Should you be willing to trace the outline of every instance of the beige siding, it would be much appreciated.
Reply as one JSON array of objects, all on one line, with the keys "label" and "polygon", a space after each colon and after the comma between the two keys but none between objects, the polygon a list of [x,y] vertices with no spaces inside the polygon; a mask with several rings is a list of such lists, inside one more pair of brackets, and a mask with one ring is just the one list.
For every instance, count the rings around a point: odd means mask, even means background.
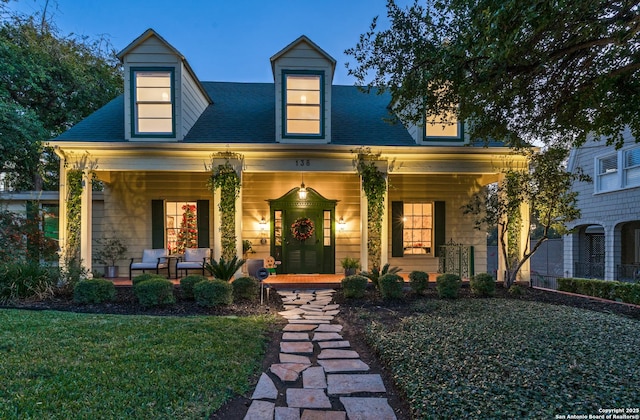
[{"label": "beige siding", "polygon": [[208,105],[208,102],[190,73],[183,67],[181,88],[182,92],[182,133],[187,134],[204,111]]},{"label": "beige siding", "polygon": [[[305,173],[304,181],[307,186],[315,190],[327,199],[339,200],[336,207],[336,219],[343,217],[346,223],[346,229],[342,232],[336,231],[336,272],[342,271],[339,263],[340,259],[348,255],[352,257],[359,257],[360,241],[360,199],[359,178],[354,174]],[[301,179],[298,174],[272,173],[262,173],[258,174],[244,173],[243,178],[243,200],[242,237],[251,241],[256,252],[251,258],[263,259],[269,256],[270,248],[269,240],[265,245],[260,244],[260,229],[259,222],[263,216],[269,224],[270,211],[267,199],[275,199],[281,197],[292,189],[300,185]]]},{"label": "beige siding", "polygon": [[[104,232],[109,232],[112,227],[128,246],[128,257],[141,257],[143,249],[151,247],[151,200],[162,199],[169,201],[180,201],[210,200],[210,218],[213,212],[213,202],[211,194],[206,187],[207,173],[116,172],[112,172],[111,177],[111,182],[106,185],[104,195],[105,199],[104,212]],[[128,261],[120,261],[120,276],[128,275]],[[210,219],[210,243],[213,244],[214,230]]]},{"label": "beige siding", "polygon": [[[182,131],[182,106],[180,98],[182,94],[181,84],[181,63],[180,58],[157,38],[152,36],[139,45],[127,54],[124,58],[125,100],[125,138],[130,141],[132,137],[131,116],[132,111],[131,106],[131,67],[171,67],[175,68],[175,115],[176,139],[181,140],[185,134]],[[135,138],[136,141],[174,141],[174,139],[159,139]]]},{"label": "beige siding", "polygon": [[[451,239],[455,242],[474,246],[475,262],[475,273],[486,271],[486,233],[474,229],[472,217],[463,215],[461,208],[468,200],[473,192],[479,188],[482,181],[481,177],[452,175],[393,175],[389,177],[390,186],[389,197],[389,206],[392,201],[445,201],[446,218],[445,237],[448,243]],[[390,265],[399,267],[406,273],[415,270],[424,271],[428,273],[436,273],[438,268],[438,258],[433,256],[409,255],[402,257],[389,258]],[[388,251],[391,256],[391,240]],[[391,220],[389,220],[389,230],[391,233]]]},{"label": "beige siding", "polygon": [[[286,142],[294,142],[299,143],[305,141],[313,143],[324,142],[331,143],[331,99],[332,69],[331,62],[324,56],[305,42],[301,42],[278,58],[275,64],[275,86],[276,94],[275,98],[276,104],[276,137],[277,141]],[[324,71],[324,124],[325,136],[324,140],[311,140],[289,139],[283,138],[282,115],[282,91],[283,87],[282,82],[282,70],[301,70]]]}]

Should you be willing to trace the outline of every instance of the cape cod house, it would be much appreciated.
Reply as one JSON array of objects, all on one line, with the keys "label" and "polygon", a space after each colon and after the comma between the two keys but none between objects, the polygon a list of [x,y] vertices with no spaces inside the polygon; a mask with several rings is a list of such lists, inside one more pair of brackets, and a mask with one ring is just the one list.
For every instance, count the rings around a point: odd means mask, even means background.
[{"label": "cape cod house", "polygon": [[564,238],[564,246],[565,276],[625,281],[640,281],[640,190],[640,146],[627,130],[624,134],[624,145],[618,150],[613,146],[607,146],[605,139],[591,140],[581,147],[573,150],[570,155],[568,170],[572,171],[579,167],[587,174],[591,176],[593,182],[576,182],[572,188],[579,193],[579,207],[581,211],[581,218],[573,222],[569,227],[573,228],[573,233]]},{"label": "cape cod house", "polygon": [[[387,188],[381,237],[382,260],[409,272],[415,269],[435,273],[441,263],[440,246],[453,241],[471,251],[464,260],[470,273],[486,271],[486,233],[474,230],[472,220],[460,210],[471,194],[484,185],[498,181],[505,164],[523,164],[502,144],[476,144],[464,134],[464,124],[437,122],[406,126],[394,120],[388,94],[364,93],[358,87],[332,85],[336,61],[308,38],[302,35],[270,58],[274,83],[205,82],[198,79],[184,56],[150,28],[118,54],[124,65],[125,92],[51,142],[61,159],[61,197],[65,197],[65,174],[79,156],[87,154],[98,179],[105,183],[100,211],[91,210],[92,192],[86,185],[82,193],[81,254],[86,266],[92,263],[92,243],[98,237],[115,234],[128,244],[129,254],[140,257],[144,248],[180,249],[180,229],[190,222],[189,228],[197,231],[197,246],[211,248],[215,258],[221,255],[219,199],[206,185],[211,172],[206,167],[219,152],[234,152],[234,166],[241,178],[241,191],[236,203],[237,254],[241,256],[243,240],[253,243],[254,258],[274,257],[279,262],[278,273],[341,273],[340,260],[347,256],[361,259],[363,269],[367,269],[367,202],[353,162],[357,148],[368,147],[379,156],[376,166],[387,175]],[[290,226],[298,219],[310,219],[315,227],[311,238],[297,241]],[[62,245],[65,240],[65,198],[60,203]],[[529,269],[524,267],[525,280]]]}]

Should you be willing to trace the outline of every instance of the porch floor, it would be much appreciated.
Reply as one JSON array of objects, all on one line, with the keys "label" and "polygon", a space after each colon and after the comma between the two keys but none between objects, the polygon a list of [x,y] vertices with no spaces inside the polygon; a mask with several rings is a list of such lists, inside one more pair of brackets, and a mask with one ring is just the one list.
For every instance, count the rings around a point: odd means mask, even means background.
[{"label": "porch floor", "polygon": [[[339,287],[341,281],[345,276],[342,274],[280,274],[275,276],[271,276],[263,282],[264,284],[277,289],[304,288],[334,288]],[[109,278],[113,282],[115,286],[131,286],[132,282],[127,278],[118,277],[120,278]],[[170,279],[174,284],[179,285],[181,279]]]}]

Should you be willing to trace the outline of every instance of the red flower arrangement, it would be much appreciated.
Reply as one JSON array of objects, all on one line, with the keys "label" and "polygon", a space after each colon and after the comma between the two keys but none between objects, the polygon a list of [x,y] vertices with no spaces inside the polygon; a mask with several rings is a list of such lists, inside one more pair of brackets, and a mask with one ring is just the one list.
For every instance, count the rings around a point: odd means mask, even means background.
[{"label": "red flower arrangement", "polygon": [[294,238],[300,241],[304,241],[312,236],[315,230],[313,222],[308,218],[297,218],[291,226],[291,232]]}]

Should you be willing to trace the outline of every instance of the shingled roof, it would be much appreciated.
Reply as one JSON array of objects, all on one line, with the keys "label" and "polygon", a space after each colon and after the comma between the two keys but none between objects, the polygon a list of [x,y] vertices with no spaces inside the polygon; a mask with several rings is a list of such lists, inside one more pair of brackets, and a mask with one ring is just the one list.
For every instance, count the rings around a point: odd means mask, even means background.
[{"label": "shingled roof", "polygon": [[[182,143],[266,144],[275,142],[275,88],[274,83],[202,82],[202,86],[213,100],[213,104],[209,105],[185,137]],[[389,110],[390,94],[365,93],[355,86],[332,85],[331,144],[363,146],[417,146],[405,127],[396,120]],[[60,141],[115,142],[125,142],[124,135],[124,96],[120,95],[67,131],[53,140]],[[487,146],[504,146],[498,142],[490,142]],[[483,143],[471,143],[475,146],[486,145]]]},{"label": "shingled roof", "polygon": [[[275,87],[272,83],[202,82],[202,86],[213,100],[185,137],[183,143],[275,143]],[[416,144],[402,124],[389,124],[393,117],[388,110],[390,96],[364,93],[354,86],[332,86],[332,124],[331,143],[343,145],[390,145],[395,146]],[[122,94],[55,139],[62,141],[82,141],[113,142],[124,141],[124,102]]]}]

